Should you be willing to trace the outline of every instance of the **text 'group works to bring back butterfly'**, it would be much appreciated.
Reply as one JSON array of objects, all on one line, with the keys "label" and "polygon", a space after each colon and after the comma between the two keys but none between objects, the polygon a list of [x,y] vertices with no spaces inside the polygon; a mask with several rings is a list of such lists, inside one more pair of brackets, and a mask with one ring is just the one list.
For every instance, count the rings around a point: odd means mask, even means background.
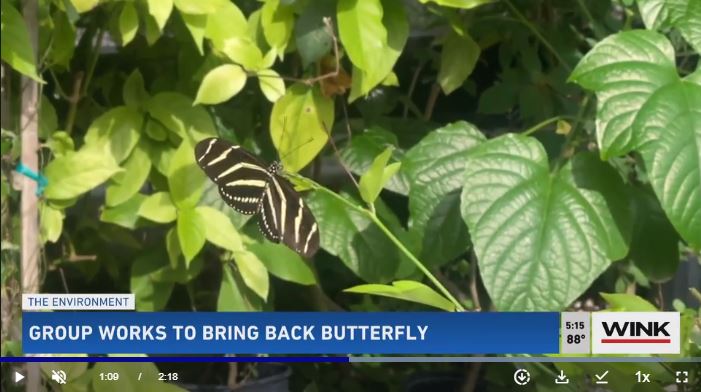
[{"label": "text 'group works to bring back butterfly'", "polygon": [[198,143],[195,148],[195,156],[199,165],[211,180],[215,182],[224,201],[238,212],[249,215],[258,214],[258,224],[265,237],[271,241],[284,244],[306,258],[313,256],[319,248],[319,234],[316,220],[300,196],[294,189],[291,183],[279,174],[281,167],[277,162],[267,167],[254,156],[240,147],[218,138],[208,138]]}]

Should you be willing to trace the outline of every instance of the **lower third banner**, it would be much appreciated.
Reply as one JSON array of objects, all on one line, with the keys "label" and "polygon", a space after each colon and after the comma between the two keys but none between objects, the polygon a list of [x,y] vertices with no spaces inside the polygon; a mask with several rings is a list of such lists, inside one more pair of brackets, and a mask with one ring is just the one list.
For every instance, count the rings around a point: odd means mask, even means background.
[{"label": "lower third banner", "polygon": [[345,312],[216,312],[23,312],[23,351],[28,354],[68,354],[75,353],[98,354],[121,353],[172,354],[464,354],[550,354],[559,352],[559,313],[549,312],[527,313],[470,313],[384,312],[355,313]]}]

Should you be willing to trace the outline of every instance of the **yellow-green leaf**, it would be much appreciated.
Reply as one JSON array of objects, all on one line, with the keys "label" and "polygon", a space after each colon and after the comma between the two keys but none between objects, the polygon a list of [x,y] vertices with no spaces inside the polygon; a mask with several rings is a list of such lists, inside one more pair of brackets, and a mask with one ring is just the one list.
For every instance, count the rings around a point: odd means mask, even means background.
[{"label": "yellow-green leaf", "polygon": [[187,267],[190,263],[205,244],[205,239],[206,223],[194,208],[185,208],[178,211],[177,226],[178,239]]},{"label": "yellow-green leaf", "polygon": [[0,37],[0,53],[2,60],[9,64],[15,70],[37,81],[42,82],[42,81],[36,70],[36,62],[32,43],[26,25],[22,16],[11,4],[9,1],[2,1],[2,7],[1,20],[2,30]]},{"label": "yellow-green leaf", "polygon": [[264,264],[259,260],[255,254],[245,250],[243,251],[238,251],[233,253],[234,259],[243,280],[246,285],[250,288],[261,298],[265,300],[267,298],[269,289],[269,278],[267,270]]},{"label": "yellow-green leaf", "polygon": [[344,292],[376,295],[399,299],[423,304],[447,311],[454,311],[455,307],[450,301],[431,288],[419,282],[406,280],[392,282],[392,285],[374,284],[366,284],[353,287],[344,290]]},{"label": "yellow-green leaf", "polygon": [[84,13],[89,11],[93,9],[99,2],[99,0],[71,0],[71,2],[76,10],[80,13]]},{"label": "yellow-green leaf", "polygon": [[295,84],[288,89],[284,96],[275,103],[271,115],[270,128],[271,138],[279,154],[284,167],[288,172],[297,172],[314,159],[328,141],[329,131],[333,125],[334,116],[333,101],[320,93],[317,88],[306,86],[302,84]]},{"label": "yellow-green leaf", "polygon": [[205,34],[205,30],[207,22],[207,14],[188,14],[181,11],[182,18],[196,45],[200,54],[203,54],[203,41]]},{"label": "yellow-green leaf", "polygon": [[168,223],[174,221],[177,216],[177,211],[170,197],[169,193],[165,192],[158,192],[147,197],[141,205],[138,211],[138,215],[155,222],[162,223]]},{"label": "yellow-green leaf", "polygon": [[136,9],[133,3],[129,2],[125,2],[122,9],[119,19],[119,29],[121,36],[122,45],[125,46],[135,38],[138,29],[139,23]]},{"label": "yellow-green leaf", "polygon": [[[366,203],[373,204],[386,182],[391,175],[395,174],[399,167],[395,164],[391,168],[386,167],[394,148],[388,147],[376,157],[367,172],[360,177],[359,188],[361,196]],[[385,169],[389,169],[389,173],[385,173]]]},{"label": "yellow-green leaf", "polygon": [[240,66],[231,64],[224,64],[213,69],[205,75],[197,93],[194,103],[217,104],[226,101],[240,92],[243,88],[246,82],[247,77],[246,73]]},{"label": "yellow-green leaf", "polygon": [[206,239],[210,242],[224,249],[232,251],[238,251],[243,250],[243,244],[240,235],[227,215],[220,211],[214,208],[205,206],[200,206],[195,209],[205,223],[206,221],[205,233]]},{"label": "yellow-green leaf", "polygon": [[62,231],[64,215],[62,210],[55,209],[46,203],[42,203],[40,206],[40,231],[42,242],[48,241],[54,243],[58,240]]},{"label": "yellow-green leaf", "polygon": [[266,40],[271,47],[275,49],[279,56],[282,57],[291,37],[294,23],[293,7],[281,4],[281,0],[267,0],[261,10],[261,23]]},{"label": "yellow-green leaf", "polygon": [[173,6],[173,0],[146,0],[147,3],[148,13],[153,17],[160,31],[163,29],[169,17],[172,12]]},{"label": "yellow-green leaf", "polygon": [[54,159],[45,167],[45,175],[48,180],[48,184],[45,190],[45,196],[49,199],[65,200],[74,198],[96,187],[118,172],[122,170],[109,155],[105,155],[103,150],[94,148],[84,147],[80,151]]},{"label": "yellow-green leaf", "polygon": [[446,95],[451,93],[461,86],[474,69],[481,52],[479,45],[475,42],[469,34],[465,33],[462,35],[452,32],[444,42],[441,54],[441,62],[437,78],[439,84]]},{"label": "yellow-green leaf", "polygon": [[266,69],[258,72],[259,85],[262,92],[270,102],[275,102],[285,94],[285,87],[284,80],[280,77],[278,73],[271,69]]}]

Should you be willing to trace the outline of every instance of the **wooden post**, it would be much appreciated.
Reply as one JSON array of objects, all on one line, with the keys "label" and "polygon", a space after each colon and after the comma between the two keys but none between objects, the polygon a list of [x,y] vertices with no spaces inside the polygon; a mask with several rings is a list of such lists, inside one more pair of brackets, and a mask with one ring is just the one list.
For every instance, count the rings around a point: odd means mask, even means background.
[{"label": "wooden post", "polygon": [[[39,274],[40,270],[39,257],[40,247],[39,243],[38,200],[36,195],[37,183],[24,175],[21,181],[21,235],[22,293],[37,293],[40,287]],[[21,162],[31,170],[38,171],[38,119],[39,97],[39,84],[30,78],[22,77],[22,96],[20,125],[21,139]],[[38,59],[38,7],[37,0],[25,0],[23,4],[23,15],[29,33],[35,60]],[[26,390],[30,392],[40,391],[41,377],[38,363],[27,363],[27,379]]]}]

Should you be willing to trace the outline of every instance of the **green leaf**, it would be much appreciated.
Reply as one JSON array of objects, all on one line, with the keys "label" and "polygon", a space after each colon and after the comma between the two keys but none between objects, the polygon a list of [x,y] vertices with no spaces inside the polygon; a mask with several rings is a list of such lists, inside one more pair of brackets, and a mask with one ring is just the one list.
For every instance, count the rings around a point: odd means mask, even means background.
[{"label": "green leaf", "polygon": [[[395,147],[398,143],[397,139],[395,134],[379,127],[373,127],[359,134],[354,134],[349,145],[346,146],[341,152],[341,159],[353,173],[360,175],[368,170],[376,156],[383,152],[387,147],[393,147],[393,159],[401,161],[403,158],[403,153]],[[409,182],[405,170],[400,170],[397,174],[391,177],[385,185],[385,188],[401,195],[408,195],[409,191]]]},{"label": "green leaf", "polygon": [[373,204],[375,200],[379,195],[383,187],[398,170],[401,164],[397,163],[387,166],[387,164],[392,154],[393,148],[389,147],[387,149],[376,157],[367,172],[360,178],[359,185],[359,189],[361,196],[366,203]]},{"label": "green leaf", "polygon": [[58,126],[58,121],[57,117],[56,112],[50,100],[44,95],[42,94],[39,109],[39,139],[48,139],[57,128]]},{"label": "green leaf", "polygon": [[364,69],[358,66],[353,68],[353,75],[349,102],[353,101],[359,97],[367,94],[372,88],[385,81],[392,72],[394,65],[401,54],[409,34],[409,27],[403,5],[399,2],[391,0],[381,0],[383,11],[382,22],[387,34],[387,38],[382,48],[377,50],[373,53],[375,64],[373,68],[368,69]]},{"label": "green leaf", "polygon": [[285,170],[292,172],[298,172],[314,159],[326,144],[334,119],[334,104],[331,99],[323,96],[317,88],[309,87],[299,83],[291,86],[286,92],[273,106],[270,119],[270,126],[271,138],[279,154]]},{"label": "green leaf", "polygon": [[218,296],[217,307],[217,312],[252,311],[251,305],[247,300],[244,293],[245,287],[240,286],[229,264],[227,263],[223,265],[222,278]]},{"label": "green leaf", "polygon": [[423,304],[447,311],[454,311],[455,307],[450,301],[431,288],[420,282],[405,280],[395,281],[391,285],[373,284],[366,284],[353,287],[344,290],[344,292],[376,295],[399,299]]},{"label": "green leaf", "polygon": [[[148,101],[149,95],[144,86],[144,80],[141,72],[136,68],[129,76],[125,82],[123,90],[123,100],[126,105],[133,108],[140,108]],[[147,122],[152,123],[152,120]]]},{"label": "green leaf", "polygon": [[103,151],[93,148],[83,147],[80,151],[54,159],[46,166],[44,174],[48,181],[45,191],[45,196],[49,199],[65,200],[74,198],[96,187],[118,172],[122,170],[109,156],[105,157]]},{"label": "green leaf", "polygon": [[261,91],[270,102],[275,102],[285,94],[285,86],[284,81],[277,72],[271,69],[266,69],[258,72],[257,74]]},{"label": "green leaf", "polygon": [[675,66],[674,48],[662,34],[651,31],[641,31],[637,30],[619,33],[608,37],[597,44],[579,63],[569,78],[583,87],[597,92],[598,102],[596,129],[602,159],[626,154],[636,147],[636,139],[633,133],[632,126],[639,109],[657,89],[678,79]]},{"label": "green leaf", "polygon": [[[623,257],[627,254],[626,229],[625,214],[618,221],[611,212],[618,206],[625,205],[625,190],[620,178],[610,167],[601,180],[595,177],[601,175],[601,165],[589,159],[577,158],[555,173],[550,174],[547,156],[542,146],[536,139],[510,134],[486,142],[469,154],[465,164],[465,185],[462,192],[461,205],[462,215],[469,227],[483,282],[496,308],[501,311],[559,310],[565,307],[584,292],[612,261]],[[554,277],[571,277],[566,280]]]},{"label": "green leaf", "polygon": [[178,134],[181,138],[191,140],[192,144],[208,137],[212,137],[217,136],[217,132],[211,117],[209,113],[201,106],[193,106],[192,100],[186,96],[182,94],[171,92],[164,92],[155,95],[149,100],[146,106],[148,113],[168,129]]},{"label": "green leaf", "polygon": [[470,9],[478,7],[482,5],[491,3],[497,0],[419,0],[421,3],[426,4],[432,2],[443,6],[457,8],[466,9]]},{"label": "green leaf", "polygon": [[675,274],[679,265],[680,258],[679,247],[679,236],[666,216],[659,203],[650,190],[644,188],[632,193],[635,211],[635,219],[634,230],[631,245],[630,257],[642,272],[653,282],[660,283],[671,279]]},{"label": "green leaf", "polygon": [[676,27],[682,35],[691,45],[697,52],[701,50],[701,3],[694,0],[637,0],[638,5],[642,19],[648,29],[655,30],[661,30],[670,27]]},{"label": "green leaf", "polygon": [[164,309],[169,299],[174,286],[173,282],[160,282],[153,279],[153,274],[162,268],[168,266],[168,260],[162,249],[152,249],[136,258],[131,265],[130,291],[135,295],[136,311],[159,311]]},{"label": "green leaf", "polygon": [[164,27],[172,12],[173,6],[173,0],[146,0],[149,15],[151,15],[156,23],[158,27],[158,29],[162,31]]},{"label": "green leaf", "polygon": [[135,194],[129,199],[114,207],[105,207],[100,215],[100,220],[104,222],[111,223],[133,230],[135,227],[140,215],[139,212],[143,203],[148,198],[144,195],[138,193]]},{"label": "green leaf", "polygon": [[229,0],[174,0],[175,7],[182,12],[195,15],[202,15],[213,14],[219,11],[219,9],[225,7]]},{"label": "green leaf", "polygon": [[223,47],[220,49],[229,59],[238,64],[239,64],[249,71],[255,71],[264,68],[264,61],[262,52],[249,37],[233,37],[227,39],[222,43]]},{"label": "green leaf", "polygon": [[111,154],[115,162],[120,163],[128,157],[140,138],[140,133],[143,123],[143,115],[133,108],[126,106],[118,106],[106,112],[93,121],[88,130],[85,136],[85,144],[96,149],[102,149],[106,154]]},{"label": "green leaf", "polygon": [[228,100],[240,92],[243,88],[246,82],[247,77],[246,73],[240,66],[231,64],[224,64],[213,69],[206,74],[198,90],[194,103],[215,104],[221,103]]},{"label": "green leaf", "polygon": [[129,199],[139,191],[146,180],[151,168],[151,162],[147,153],[143,148],[137,146],[132,152],[123,165],[124,171],[116,175],[112,179],[112,183],[107,187],[106,194],[106,205],[111,207],[122,203]]},{"label": "green leaf", "polygon": [[264,35],[270,47],[276,50],[281,59],[291,37],[294,24],[294,19],[293,8],[282,4],[280,0],[267,0],[263,5],[261,11],[261,23]]},{"label": "green leaf", "polygon": [[55,209],[46,203],[41,203],[40,208],[39,220],[40,222],[40,233],[43,244],[47,241],[54,243],[59,239],[63,228],[63,224],[64,214],[62,210]]},{"label": "green leaf", "polygon": [[168,175],[168,181],[171,197],[175,205],[180,208],[187,207],[194,207],[199,200],[202,194],[204,185],[207,180],[203,172],[196,164],[193,147],[188,143],[183,141],[177,149],[170,162],[170,169]]},{"label": "green leaf", "polygon": [[331,51],[333,46],[333,39],[323,20],[326,17],[331,19],[335,13],[334,7],[335,3],[331,1],[321,1],[305,7],[297,20],[294,30],[297,50],[302,60],[302,64],[304,68],[319,60],[325,55]]},{"label": "green leaf", "polygon": [[205,34],[205,30],[207,23],[207,14],[190,14],[181,12],[181,16],[197,47],[200,54],[203,55],[203,42]]},{"label": "green leaf", "polygon": [[[318,223],[321,243],[322,248],[333,255],[338,256],[349,269],[364,281],[371,282],[386,282],[394,278],[400,261],[397,248],[379,228],[365,215],[351,208],[337,199],[324,192],[316,191],[307,199],[307,203],[312,211]],[[350,203],[357,204],[354,200]]]},{"label": "green leaf", "polygon": [[147,197],[142,203],[138,211],[138,215],[155,222],[162,223],[168,223],[174,221],[177,216],[177,211],[171,200],[169,192],[158,192]]},{"label": "green leaf", "polygon": [[68,68],[70,62],[74,54],[76,42],[76,29],[69,19],[65,12],[58,12],[53,15],[53,20],[54,26],[52,38],[53,38],[52,48],[48,55],[49,63]]},{"label": "green leaf", "polygon": [[441,61],[437,79],[444,93],[448,95],[463,85],[464,82],[474,69],[481,52],[479,45],[475,42],[469,34],[465,33],[461,35],[453,31],[443,44],[441,55]]},{"label": "green leaf", "polygon": [[305,260],[294,251],[283,245],[265,241],[264,243],[253,243],[246,245],[247,249],[258,257],[263,263],[268,271],[278,278],[303,285],[312,285],[316,283],[315,275]]},{"label": "green leaf", "polygon": [[637,312],[655,312],[659,310],[655,306],[644,299],[636,295],[628,294],[606,293],[599,293],[614,311]]},{"label": "green leaf", "polygon": [[338,28],[341,41],[352,63],[359,69],[369,72],[376,68],[382,60],[378,54],[387,46],[387,31],[382,23],[383,13],[382,2],[378,0],[339,0],[337,7]]},{"label": "green leaf", "polygon": [[194,209],[190,208],[182,208],[178,210],[177,227],[178,241],[188,266],[204,245],[206,237],[205,235],[207,222],[205,222],[201,215]]},{"label": "green leaf", "polygon": [[233,252],[234,260],[245,284],[257,295],[264,300],[267,298],[269,289],[269,278],[267,270],[264,264],[259,260],[257,256],[249,251],[246,250],[242,251]]},{"label": "green leaf", "polygon": [[139,22],[136,8],[132,2],[125,2],[119,17],[119,29],[121,36],[121,40],[122,46],[126,46],[135,37],[138,30]]},{"label": "green leaf", "polygon": [[167,140],[168,136],[168,130],[164,127],[158,122],[153,120],[148,120],[145,126],[144,131],[148,137],[156,141],[163,141]]},{"label": "green leaf", "polygon": [[470,151],[484,141],[485,137],[471,124],[462,121],[449,124],[430,133],[406,153],[402,170],[411,181],[409,194],[410,228],[413,237],[422,239],[420,259],[432,265],[439,265],[455,258],[465,251],[470,244],[467,229],[459,214],[459,191],[465,182],[463,174]]},{"label": "green leaf", "polygon": [[240,234],[236,229],[227,215],[220,211],[211,207],[205,206],[200,206],[195,209],[204,223],[206,221],[205,232],[205,236],[208,241],[224,249],[232,251],[240,251],[244,249]]},{"label": "green leaf", "polygon": [[53,133],[52,133],[47,143],[53,154],[57,157],[62,157],[74,152],[75,149],[73,140],[69,134],[63,131],[58,131]]},{"label": "green leaf", "polygon": [[701,85],[688,81],[677,81],[656,91],[639,110],[633,125],[634,132],[637,138],[650,182],[664,210],[672,223],[683,239],[696,249],[701,249],[701,110]]},{"label": "green leaf", "polygon": [[214,13],[208,15],[205,32],[205,36],[211,40],[214,47],[220,50],[224,47],[224,42],[228,39],[239,37],[246,37],[247,33],[247,20],[239,8],[232,2],[228,2]]},{"label": "green leaf", "polygon": [[80,13],[84,13],[89,11],[93,9],[98,4],[100,0],[70,0],[70,1],[76,10]]},{"label": "green leaf", "polygon": [[36,65],[36,61],[32,43],[30,39],[29,33],[21,13],[16,10],[9,1],[2,1],[1,24],[2,28],[0,36],[0,57],[15,70],[33,79],[38,82],[43,83],[41,77],[37,74]]}]

